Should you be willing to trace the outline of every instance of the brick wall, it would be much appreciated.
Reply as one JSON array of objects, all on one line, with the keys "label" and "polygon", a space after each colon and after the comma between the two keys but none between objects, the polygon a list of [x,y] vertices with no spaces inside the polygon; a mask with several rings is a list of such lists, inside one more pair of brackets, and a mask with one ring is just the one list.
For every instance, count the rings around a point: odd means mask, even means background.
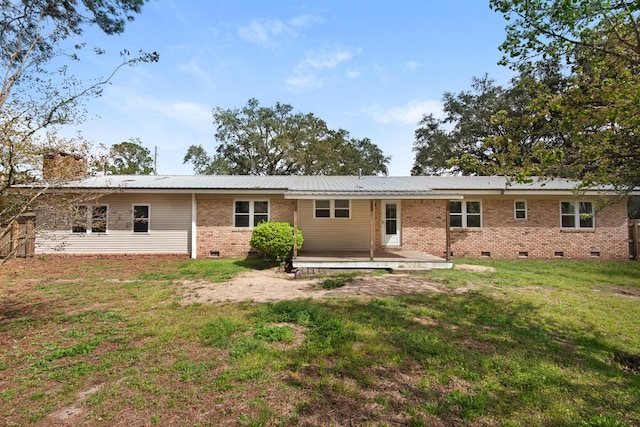
[{"label": "brick wall", "polygon": [[[547,199],[527,200],[527,220],[518,220],[514,219],[514,199],[483,199],[482,204],[482,229],[451,229],[451,248],[454,257],[468,257],[515,258],[524,257],[535,259],[565,258],[570,259],[628,259],[626,203],[616,203],[596,212],[595,219],[595,229],[571,230],[561,229],[559,199]],[[446,200],[424,201],[412,201],[403,202],[403,242],[402,249],[424,251],[440,257],[446,255],[445,240],[445,230]]]},{"label": "brick wall", "polygon": [[[217,252],[220,257],[245,257],[252,249],[249,244],[252,229],[233,226],[234,204],[234,198],[220,195],[197,195],[197,220],[196,224],[197,234],[197,258],[206,258],[211,257],[213,252]],[[270,220],[275,221],[293,222],[293,214],[295,206],[295,201],[287,200],[277,196],[249,196],[237,199],[242,200],[269,200]]]},{"label": "brick wall", "polygon": [[[482,229],[451,229],[451,249],[455,258],[489,256],[493,258],[517,258],[525,255],[531,259],[549,259],[562,257],[568,259],[628,259],[626,203],[613,204],[595,213],[595,230],[561,230],[559,199],[527,199],[527,220],[514,220],[514,199],[482,199]],[[197,258],[210,258],[210,251],[218,251],[221,257],[231,257],[246,256],[252,249],[249,244],[251,229],[233,227],[233,197],[217,195],[197,195]],[[387,249],[420,250],[443,258],[446,254],[446,215],[448,200],[403,200],[401,204],[401,246]],[[246,199],[269,200],[271,221],[293,222],[295,200],[285,200],[280,196],[246,197]],[[381,230],[380,201],[376,201],[374,246],[381,250]]]}]

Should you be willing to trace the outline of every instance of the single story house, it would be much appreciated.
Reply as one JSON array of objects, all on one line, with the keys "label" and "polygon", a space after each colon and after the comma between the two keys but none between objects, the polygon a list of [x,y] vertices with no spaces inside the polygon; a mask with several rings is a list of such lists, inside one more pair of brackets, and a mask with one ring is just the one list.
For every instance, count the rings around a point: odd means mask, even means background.
[{"label": "single story house", "polygon": [[93,176],[66,182],[49,189],[75,204],[73,218],[67,213],[39,213],[35,254],[183,254],[192,258],[241,257],[253,253],[249,243],[252,228],[261,221],[286,221],[298,226],[304,235],[303,250],[295,254],[294,266],[325,257],[339,257],[370,261],[385,260],[404,254],[399,264],[408,265],[409,255],[423,254],[450,267],[451,257],[524,258],[535,259],[629,259],[627,203],[616,199],[611,191],[600,188],[575,191],[576,183],[565,179],[535,180],[529,184],[514,183],[504,176],[420,176],[409,177],[352,176]]}]

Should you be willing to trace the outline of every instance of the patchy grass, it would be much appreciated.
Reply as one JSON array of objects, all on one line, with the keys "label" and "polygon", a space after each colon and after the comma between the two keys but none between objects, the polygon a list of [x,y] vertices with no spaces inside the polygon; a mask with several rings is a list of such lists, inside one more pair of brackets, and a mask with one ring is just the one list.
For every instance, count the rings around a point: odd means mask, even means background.
[{"label": "patchy grass", "polygon": [[266,266],[261,262],[232,260],[198,261],[163,259],[57,259],[15,261],[0,271],[0,399],[4,424],[163,425],[381,425],[640,426],[640,262],[511,261],[463,260],[495,267],[496,272],[432,271],[424,279],[444,283],[451,292],[368,299],[291,300],[267,304],[181,304],[179,280],[224,281],[244,270]]}]

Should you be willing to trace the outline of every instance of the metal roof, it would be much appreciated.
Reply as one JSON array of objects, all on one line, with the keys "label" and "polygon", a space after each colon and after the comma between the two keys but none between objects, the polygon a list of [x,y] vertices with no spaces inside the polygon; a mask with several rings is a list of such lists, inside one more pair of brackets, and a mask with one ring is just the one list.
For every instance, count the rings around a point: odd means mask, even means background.
[{"label": "metal roof", "polygon": [[[245,193],[252,192],[283,194],[289,198],[300,198],[327,195],[339,197],[398,196],[410,197],[460,194],[470,192],[484,192],[495,193],[536,191],[540,192],[571,193],[577,188],[578,182],[565,179],[533,179],[532,183],[523,184],[512,182],[505,176],[421,176],[399,177],[375,176],[227,176],[214,175],[175,176],[104,175],[89,177],[52,186],[56,188],[63,189],[143,191],[179,191],[220,193],[239,192]],[[590,191],[605,192],[612,189],[601,187]]]}]

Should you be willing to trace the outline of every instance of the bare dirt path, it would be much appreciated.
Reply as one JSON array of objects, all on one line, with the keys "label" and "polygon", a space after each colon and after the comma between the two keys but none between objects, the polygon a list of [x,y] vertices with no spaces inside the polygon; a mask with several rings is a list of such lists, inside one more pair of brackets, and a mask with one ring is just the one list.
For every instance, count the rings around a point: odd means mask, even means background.
[{"label": "bare dirt path", "polygon": [[[221,283],[213,283],[201,281],[186,281],[181,283],[184,288],[184,303],[191,303],[196,302],[205,303],[251,301],[256,302],[269,302],[300,298],[355,297],[361,297],[365,298],[410,295],[415,294],[437,292],[452,292],[451,289],[441,284],[431,282],[422,276],[407,274],[395,274],[375,275],[367,274],[354,278],[341,287],[329,290],[318,288],[322,279],[294,279],[293,275],[282,272],[275,268],[273,269],[253,271],[240,274],[230,281]],[[457,288],[453,292],[467,292],[466,288]]]}]

